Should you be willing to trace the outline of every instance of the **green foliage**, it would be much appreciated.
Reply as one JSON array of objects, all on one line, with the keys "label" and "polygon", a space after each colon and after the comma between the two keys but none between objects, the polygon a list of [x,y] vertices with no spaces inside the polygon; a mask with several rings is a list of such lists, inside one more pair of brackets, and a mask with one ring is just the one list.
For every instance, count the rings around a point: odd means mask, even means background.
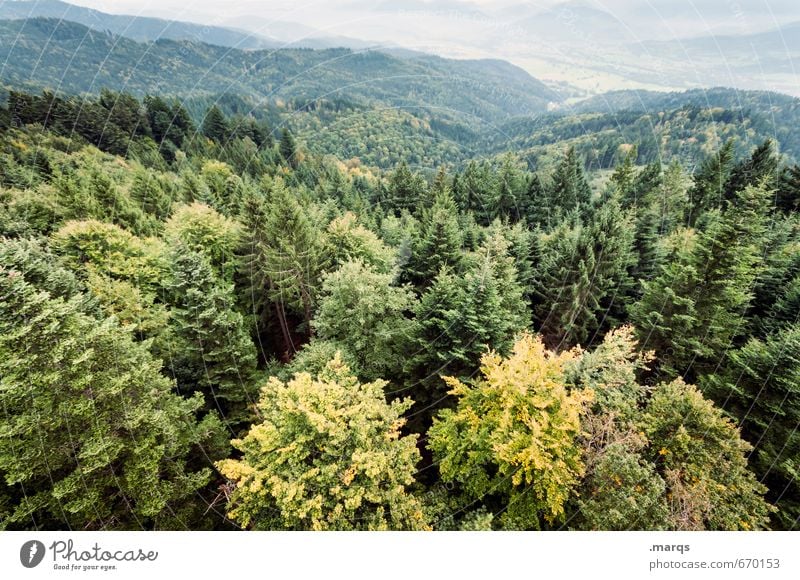
[{"label": "green foliage", "polygon": [[333,219],[328,226],[325,240],[326,246],[325,251],[330,257],[330,259],[334,270],[349,261],[360,261],[381,273],[388,273],[394,265],[395,257],[394,252],[383,243],[377,235],[359,223],[356,215],[348,211],[343,216]]},{"label": "green foliage", "polygon": [[618,201],[612,197],[592,213],[588,224],[570,226],[565,222],[550,234],[545,235],[540,248],[540,261],[533,276],[534,304],[534,317],[547,343],[553,346],[593,342],[598,332],[604,331],[624,320],[624,297],[631,290],[632,282],[628,273],[635,259],[633,253],[633,227],[630,216],[622,211]]},{"label": "green foliage", "polygon": [[325,276],[319,307],[313,322],[314,330],[319,338],[333,341],[344,346],[356,360],[362,376],[372,381],[384,376],[392,381],[401,374],[403,362],[403,353],[407,350],[413,322],[406,316],[415,309],[416,301],[410,288],[393,286],[393,275],[379,273],[359,261],[351,261]]},{"label": "green foliage", "polygon": [[232,442],[242,454],[242,459],[229,459],[217,463],[221,473],[235,484],[228,516],[245,528],[261,529],[342,530],[427,529],[422,507],[410,491],[416,464],[419,460],[415,436],[401,436],[402,414],[412,403],[407,400],[386,404],[383,391],[385,380],[361,384],[336,356],[316,378],[302,372],[286,383],[273,377],[262,390],[259,409],[262,420],[253,426],[244,438]]},{"label": "green foliage", "polygon": [[212,208],[199,203],[177,207],[164,226],[164,237],[170,248],[182,244],[193,251],[202,254],[213,268],[215,276],[228,283],[232,282],[236,264],[235,255],[241,243],[241,228],[238,223],[222,215]]},{"label": "green foliage", "polygon": [[211,267],[204,256],[179,243],[170,252],[169,275],[165,282],[165,288],[171,307],[170,322],[164,348],[169,369],[178,382],[180,391],[190,393],[197,391],[203,393],[208,408],[218,410],[230,425],[236,425],[247,417],[247,405],[253,401],[253,382],[256,363],[256,350],[245,328],[243,317],[233,309],[233,288],[215,277]]},{"label": "green foliage", "polygon": [[741,348],[726,355],[720,372],[706,377],[701,383],[703,391],[717,400],[725,402],[725,410],[741,427],[743,437],[756,447],[749,458],[758,479],[772,490],[767,496],[779,509],[775,516],[776,523],[788,529],[792,528],[800,515],[799,489],[800,457],[797,452],[800,438],[797,427],[800,422],[800,407],[798,401],[800,386],[800,327],[795,324],[773,334],[763,341],[753,338]]},{"label": "green foliage", "polygon": [[644,294],[640,302],[633,306],[631,313],[645,345],[661,353],[659,369],[666,376],[695,376],[714,367],[733,339],[744,332],[744,315],[752,297],[752,286],[759,272],[760,248],[763,241],[767,206],[771,193],[763,188],[749,186],[737,194],[736,203],[722,213],[709,212],[704,231],[700,231],[691,247],[680,250],[663,269],[659,277],[651,282],[644,282]]},{"label": "green foliage", "polygon": [[450,192],[446,189],[436,193],[433,205],[422,212],[419,229],[413,243],[409,260],[405,267],[409,279],[418,287],[423,287],[430,283],[442,268],[459,271],[462,261],[463,235],[457,219],[457,208]]},{"label": "green foliage", "polygon": [[659,465],[659,469],[668,486],[668,498],[672,524],[676,529],[693,530],[749,530],[766,528],[772,508],[762,497],[766,489],[747,468],[746,454],[753,448],[741,438],[734,424],[693,386],[678,379],[656,387],[641,421],[642,429],[649,441],[648,458]]},{"label": "green foliage", "polygon": [[193,446],[201,444],[214,423],[196,424],[192,416],[201,404],[199,398],[183,399],[172,393],[172,383],[159,373],[161,364],[111,319],[98,321],[82,313],[79,297],[65,300],[34,289],[19,271],[2,269],[0,275],[0,394],[5,412],[0,420],[0,473],[11,494],[13,511],[2,523],[3,527],[70,527],[88,529],[184,528],[194,494],[210,480],[208,469],[194,470],[186,461]]},{"label": "green foliage", "polygon": [[157,288],[163,274],[163,242],[155,238],[139,238],[118,226],[94,220],[68,222],[51,236],[51,244],[54,251],[61,256],[64,263],[69,269],[78,274],[86,275],[87,268],[93,268],[101,274],[106,274],[118,279],[130,281],[143,288]]}]

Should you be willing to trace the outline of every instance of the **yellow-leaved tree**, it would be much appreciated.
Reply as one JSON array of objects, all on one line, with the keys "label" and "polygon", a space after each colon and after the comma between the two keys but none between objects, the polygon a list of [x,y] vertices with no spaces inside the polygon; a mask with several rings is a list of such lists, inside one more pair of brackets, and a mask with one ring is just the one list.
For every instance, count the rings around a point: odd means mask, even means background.
[{"label": "yellow-leaved tree", "polygon": [[287,384],[273,376],[263,389],[258,408],[263,420],[252,427],[245,437],[232,443],[242,454],[241,459],[229,459],[217,463],[218,469],[234,486],[230,500],[228,516],[244,527],[262,530],[278,529],[311,530],[428,530],[421,504],[409,489],[413,482],[419,455],[416,435],[401,436],[400,429],[405,421],[401,416],[413,403],[409,400],[385,401],[382,380],[361,385],[337,355],[315,379],[308,373],[298,373]]},{"label": "yellow-leaved tree", "polygon": [[568,392],[563,376],[564,364],[576,356],[574,350],[557,354],[546,349],[541,339],[525,333],[516,341],[511,355],[505,360],[492,351],[483,356],[481,370],[483,377],[466,384],[452,377],[445,378],[451,389],[450,393],[459,398],[456,408],[441,411],[429,433],[430,446],[434,453],[443,481],[456,483],[471,506],[502,514],[498,523],[505,529],[540,529],[544,522],[551,523],[563,515],[565,504],[582,473],[581,451],[577,441],[580,431],[580,416],[586,400],[592,396],[590,391]]}]

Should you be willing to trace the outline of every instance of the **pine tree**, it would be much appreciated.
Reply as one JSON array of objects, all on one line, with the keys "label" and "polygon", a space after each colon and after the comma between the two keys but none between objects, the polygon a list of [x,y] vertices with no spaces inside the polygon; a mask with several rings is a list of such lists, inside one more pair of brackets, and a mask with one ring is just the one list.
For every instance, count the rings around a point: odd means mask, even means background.
[{"label": "pine tree", "polygon": [[482,225],[489,225],[496,218],[497,203],[497,195],[498,189],[495,183],[495,177],[488,162],[478,163],[474,161],[470,161],[454,186],[454,198],[460,209],[465,212],[473,212],[478,223]]},{"label": "pine tree", "polygon": [[202,132],[204,136],[218,144],[223,145],[227,144],[231,133],[228,121],[219,107],[216,104],[211,107],[208,110],[202,124]]},{"label": "pine tree", "polygon": [[[274,306],[283,336],[286,350],[291,354],[296,350],[293,335],[298,331],[311,335],[310,325],[318,292],[321,287],[321,276],[326,267],[323,251],[324,239],[319,230],[315,228],[307,212],[293,192],[288,189],[280,179],[276,179],[270,188],[263,225],[264,234],[260,236],[259,257],[264,262],[258,266],[267,269],[264,273],[269,281],[267,295]],[[292,316],[300,316],[300,325],[292,322]]]},{"label": "pine tree", "polygon": [[736,193],[748,186],[764,186],[768,189],[773,190],[777,188],[779,176],[779,159],[775,152],[775,147],[772,139],[766,139],[763,143],[754,149],[750,157],[737,163],[733,168],[725,187],[726,200],[734,201]]},{"label": "pine tree", "polygon": [[630,207],[637,204],[639,200],[637,194],[641,192],[641,183],[635,165],[638,154],[638,149],[634,146],[628,149],[620,164],[619,162],[610,179],[610,183],[615,187],[619,194],[624,207]]},{"label": "pine tree", "polygon": [[495,216],[514,222],[524,218],[524,213],[522,205],[522,198],[526,188],[525,180],[516,159],[512,154],[508,153],[503,158],[497,174],[496,211]]},{"label": "pine tree", "polygon": [[396,170],[389,175],[388,182],[386,189],[385,208],[398,216],[405,210],[415,213],[419,209],[426,194],[427,186],[421,176],[411,171],[404,160]]},{"label": "pine tree", "polygon": [[779,181],[775,204],[777,208],[785,212],[796,212],[800,207],[800,165],[795,164],[790,167],[786,167],[782,170]]},{"label": "pine tree", "polygon": [[253,402],[253,381],[256,362],[255,348],[246,330],[242,316],[233,309],[234,298],[232,285],[226,284],[215,277],[212,268],[203,256],[182,244],[177,244],[171,249],[169,278],[165,284],[169,302],[172,306],[166,345],[169,369],[178,381],[179,387],[183,393],[202,392],[208,408],[218,410],[230,425],[236,425],[247,417],[247,405]]},{"label": "pine tree", "polygon": [[733,340],[745,330],[744,315],[752,297],[752,286],[757,276],[770,193],[764,189],[749,186],[738,194],[736,201],[723,213],[712,211],[708,213],[705,228],[697,234],[693,246],[672,258],[659,276],[651,282],[644,282],[643,298],[631,308],[631,315],[644,346],[660,353],[659,370],[666,377],[684,376],[692,380],[704,371],[712,369]]},{"label": "pine tree", "polygon": [[0,403],[5,411],[0,420],[0,473],[11,495],[11,513],[2,525],[47,528],[118,529],[183,528],[198,490],[209,482],[209,469],[194,470],[188,463],[189,454],[215,428],[213,420],[197,425],[193,416],[202,402],[199,398],[182,399],[172,392],[172,383],[160,374],[160,362],[152,358],[144,344],[138,344],[110,318],[99,321],[84,314],[79,295],[66,301],[35,290],[19,271],[0,269]]},{"label": "pine tree", "polygon": [[551,192],[549,187],[545,186],[538,174],[534,173],[530,178],[525,196],[522,205],[526,222],[529,226],[534,227],[538,226],[546,230],[548,230],[555,225],[556,216],[554,215],[555,205],[551,197]]},{"label": "pine tree", "polygon": [[755,449],[750,455],[750,463],[760,481],[769,487],[767,498],[775,504],[778,510],[774,517],[777,526],[784,529],[797,529],[800,521],[800,452],[800,431],[800,406],[796,403],[800,398],[800,325],[793,324],[762,340],[753,338],[740,349],[728,353],[717,373],[706,375],[700,386],[706,394],[723,404],[727,414],[733,417],[741,427],[743,438],[754,445]]},{"label": "pine tree", "polygon": [[527,327],[529,322],[522,288],[519,284],[513,258],[508,253],[508,242],[499,236],[492,238],[471,257],[471,264],[465,274],[457,276],[443,268],[423,295],[415,310],[415,325],[411,353],[406,366],[407,382],[416,404],[413,413],[415,419],[412,426],[419,429],[427,426],[433,412],[446,404],[446,388],[439,376],[446,374],[465,376],[472,374],[481,355],[489,348],[505,354],[511,346],[516,335]]}]

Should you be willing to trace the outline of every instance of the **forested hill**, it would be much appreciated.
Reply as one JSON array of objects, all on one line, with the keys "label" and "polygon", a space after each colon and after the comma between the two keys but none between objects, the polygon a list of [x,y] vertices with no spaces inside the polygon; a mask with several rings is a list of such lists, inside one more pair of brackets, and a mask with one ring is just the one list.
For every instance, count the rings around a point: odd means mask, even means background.
[{"label": "forested hill", "polygon": [[136,40],[145,41],[166,38],[177,40],[195,40],[217,45],[248,49],[268,48],[280,46],[278,41],[269,39],[244,31],[228,28],[134,15],[109,14],[57,0],[35,0],[33,1],[8,1],[0,2],[0,19],[6,20],[42,17],[77,22],[100,32],[110,31]]},{"label": "forested hill", "polygon": [[481,61],[455,61],[429,56],[403,58],[376,51],[355,52],[348,49],[293,49],[246,51],[189,41],[161,40],[143,43],[108,33],[97,32],[77,23],[54,19],[36,19],[0,21],[0,59],[4,64],[0,81],[17,86],[46,87],[70,93],[98,92],[100,87],[123,90],[140,95],[147,93],[186,95],[232,93],[270,100],[290,97],[299,101],[345,98],[409,108],[434,107],[491,121],[544,111],[549,102],[558,100],[558,95],[517,67]]}]

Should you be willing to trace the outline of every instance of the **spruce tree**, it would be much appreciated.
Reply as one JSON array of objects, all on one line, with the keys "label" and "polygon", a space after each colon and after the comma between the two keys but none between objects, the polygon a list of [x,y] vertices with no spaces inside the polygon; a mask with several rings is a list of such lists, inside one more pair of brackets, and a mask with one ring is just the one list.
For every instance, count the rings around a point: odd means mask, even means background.
[{"label": "spruce tree", "polygon": [[431,284],[435,276],[442,268],[446,267],[456,272],[461,268],[463,237],[458,221],[456,204],[449,191],[445,190],[437,193],[433,205],[422,213],[418,235],[413,241],[411,257],[405,267],[407,277],[417,288],[424,288]]},{"label": "spruce tree", "polygon": [[693,177],[693,184],[688,193],[689,197],[688,216],[687,222],[691,225],[695,225],[702,214],[708,210],[721,208],[726,196],[727,187],[734,165],[734,144],[733,140],[727,140],[720,149],[705,159]]},{"label": "spruce tree", "polygon": [[749,186],[738,194],[735,201],[723,214],[716,211],[708,212],[704,229],[697,234],[693,244],[670,260],[656,279],[645,283],[642,299],[631,308],[631,316],[638,329],[643,345],[660,353],[659,370],[667,377],[683,376],[691,380],[714,366],[735,338],[745,331],[744,315],[752,299],[752,286],[758,275],[766,215],[771,194],[763,188]]},{"label": "spruce tree", "polygon": [[726,412],[736,420],[742,431],[742,437],[756,448],[750,455],[750,464],[761,482],[767,485],[770,490],[766,497],[779,509],[773,517],[777,527],[789,530],[800,527],[800,445],[800,404],[800,325],[792,324],[762,340],[752,338],[742,348],[729,352],[716,373],[707,375],[701,382],[701,387],[706,394],[723,404]]},{"label": "spruce tree", "polygon": [[202,132],[204,136],[218,144],[225,145],[230,137],[230,130],[228,122],[224,114],[215,103],[207,112],[202,124]]},{"label": "spruce tree", "polygon": [[173,393],[173,383],[160,373],[161,364],[112,319],[98,320],[84,314],[80,295],[66,300],[34,289],[19,271],[0,269],[0,403],[5,411],[0,419],[0,474],[10,494],[11,510],[2,527],[93,529],[172,529],[190,526],[191,502],[198,500],[196,494],[209,480],[209,470],[192,468],[187,461],[195,446],[203,444],[206,436],[217,430],[212,419],[199,426],[193,417],[203,401],[198,397],[182,398]]},{"label": "spruce tree", "polygon": [[254,402],[253,382],[256,363],[256,352],[241,315],[233,309],[234,301],[233,286],[216,278],[206,258],[179,242],[171,251],[169,277],[165,284],[168,301],[171,305],[170,324],[166,341],[166,352],[168,367],[178,381],[181,392],[188,394],[198,391],[204,395],[207,407],[218,411],[230,425],[236,425],[248,417],[247,405]]},{"label": "spruce tree", "polygon": [[569,147],[563,159],[557,166],[552,178],[550,199],[555,205],[555,211],[557,215],[565,215],[574,210],[586,211],[589,207],[591,200],[591,190],[584,171],[583,163],[574,147]]},{"label": "spruce tree", "polygon": [[599,332],[604,332],[625,318],[625,296],[631,291],[632,285],[629,272],[634,263],[632,226],[630,216],[623,212],[617,200],[613,198],[594,211],[588,224],[571,226],[565,223],[542,241],[540,262],[533,279],[534,301],[534,318],[548,345],[554,347],[592,342]]}]

